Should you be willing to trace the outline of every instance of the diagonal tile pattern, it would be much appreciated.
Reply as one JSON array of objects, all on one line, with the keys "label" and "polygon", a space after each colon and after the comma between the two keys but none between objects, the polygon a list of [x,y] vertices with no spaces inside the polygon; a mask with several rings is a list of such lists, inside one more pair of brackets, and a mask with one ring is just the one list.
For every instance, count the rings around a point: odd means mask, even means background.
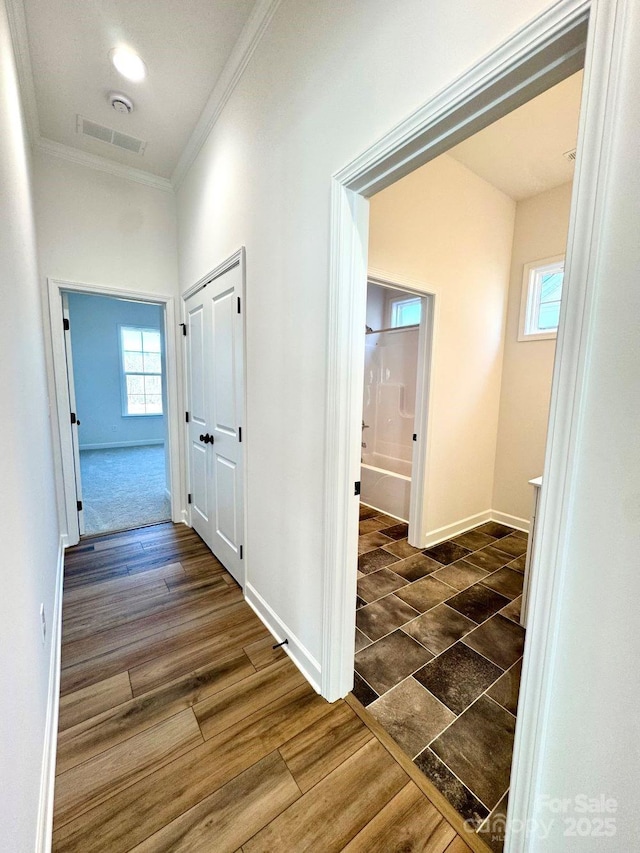
[{"label": "diagonal tile pattern", "polygon": [[360,544],[358,595],[359,601],[354,694],[462,816],[478,830],[503,808],[507,798],[525,632],[519,624],[527,534],[491,521],[423,551],[407,543],[407,528],[369,507],[361,506],[361,518],[367,520]]},{"label": "diagonal tile pattern", "polygon": [[392,593],[358,610],[356,617],[357,628],[364,634],[372,640],[380,639],[418,615],[418,612]]},{"label": "diagonal tile pattern", "polygon": [[368,603],[370,603],[394,591],[407,584],[407,581],[395,574],[390,570],[383,568],[366,576],[358,581],[357,588],[358,596]]}]

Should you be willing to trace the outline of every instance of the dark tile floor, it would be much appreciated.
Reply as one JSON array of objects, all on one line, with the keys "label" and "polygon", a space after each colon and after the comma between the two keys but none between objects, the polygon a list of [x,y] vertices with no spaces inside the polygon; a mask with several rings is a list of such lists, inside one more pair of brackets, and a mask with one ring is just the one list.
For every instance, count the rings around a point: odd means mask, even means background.
[{"label": "dark tile floor", "polygon": [[502,840],[487,829],[506,808],[525,631],[519,624],[527,534],[492,521],[423,551],[407,544],[407,525],[362,504],[361,509],[354,693],[465,819],[469,819],[496,853],[502,851]]}]

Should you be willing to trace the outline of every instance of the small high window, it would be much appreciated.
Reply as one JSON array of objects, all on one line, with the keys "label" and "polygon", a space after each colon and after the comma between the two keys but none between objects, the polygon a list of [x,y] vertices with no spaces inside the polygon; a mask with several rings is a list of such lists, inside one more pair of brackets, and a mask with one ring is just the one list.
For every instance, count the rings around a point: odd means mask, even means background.
[{"label": "small high window", "polygon": [[556,337],[558,328],[564,273],[564,256],[558,256],[526,264],[524,268],[519,330],[518,341],[552,339]]},{"label": "small high window", "polygon": [[409,298],[400,298],[391,300],[391,328],[399,328],[408,326],[419,325],[421,318],[421,297],[411,297]]},{"label": "small high window", "polygon": [[126,326],[120,327],[123,382],[123,415],[128,416],[163,415],[162,399],[162,363],[160,330]]}]

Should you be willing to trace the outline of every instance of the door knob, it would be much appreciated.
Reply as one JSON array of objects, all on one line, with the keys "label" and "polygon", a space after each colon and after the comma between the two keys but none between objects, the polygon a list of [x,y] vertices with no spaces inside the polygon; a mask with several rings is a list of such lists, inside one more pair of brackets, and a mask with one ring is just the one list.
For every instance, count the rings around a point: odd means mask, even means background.
[{"label": "door knob", "polygon": [[214,437],[208,433],[204,435],[201,434],[199,437],[200,441],[206,444],[208,443],[213,444],[214,442]]}]

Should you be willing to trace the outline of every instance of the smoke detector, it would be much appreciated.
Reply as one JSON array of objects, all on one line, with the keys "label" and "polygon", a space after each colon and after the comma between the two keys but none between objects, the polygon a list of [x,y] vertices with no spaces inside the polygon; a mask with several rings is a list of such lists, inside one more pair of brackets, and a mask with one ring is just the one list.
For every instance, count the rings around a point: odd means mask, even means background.
[{"label": "smoke detector", "polygon": [[109,94],[109,102],[115,111],[121,114],[130,114],[133,110],[133,102],[125,95],[113,92]]}]

